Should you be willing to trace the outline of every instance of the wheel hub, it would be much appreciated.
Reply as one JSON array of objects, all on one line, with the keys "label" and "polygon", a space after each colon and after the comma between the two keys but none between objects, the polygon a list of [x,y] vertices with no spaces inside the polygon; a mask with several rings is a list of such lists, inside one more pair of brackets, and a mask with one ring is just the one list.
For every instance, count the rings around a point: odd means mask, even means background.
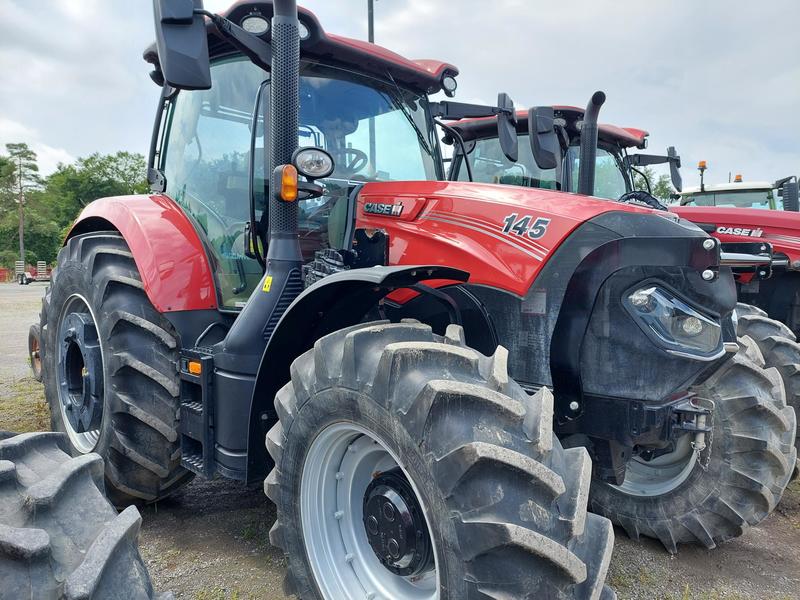
[{"label": "wheel hub", "polygon": [[58,378],[60,390],[60,398],[66,419],[75,433],[83,433],[98,429],[102,420],[103,388],[103,379],[102,356],[96,328],[90,313],[73,312],[66,315],[61,324],[60,333],[61,342],[58,365]]},{"label": "wheel hub", "polygon": [[393,573],[403,576],[417,576],[433,568],[433,553],[423,512],[410,485],[400,468],[395,468],[381,474],[372,481],[365,492],[363,507],[363,521],[369,544],[382,564]]}]

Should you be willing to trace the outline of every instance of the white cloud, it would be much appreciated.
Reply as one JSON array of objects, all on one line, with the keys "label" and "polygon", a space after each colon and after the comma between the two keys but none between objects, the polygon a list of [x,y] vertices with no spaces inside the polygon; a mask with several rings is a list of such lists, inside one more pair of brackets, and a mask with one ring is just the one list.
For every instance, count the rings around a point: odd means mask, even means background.
[{"label": "white cloud", "polygon": [[[600,117],[603,121],[649,129],[654,152],[675,144],[684,158],[684,177],[689,185],[697,179],[692,166],[698,157],[710,161],[709,180],[725,180],[729,170],[757,179],[773,179],[800,171],[800,68],[799,3],[795,0],[731,4],[724,0],[652,2],[637,0],[566,0],[556,3],[509,0],[448,2],[444,0],[379,0],[375,5],[377,42],[410,57],[440,58],[460,67],[458,100],[494,100],[498,91],[508,91],[521,107],[542,104],[584,104],[597,88],[606,91],[609,99]],[[87,0],[52,3],[0,0],[0,116],[36,131],[35,142],[54,151],[49,160],[124,149],[146,153],[158,91],[150,81],[140,53],[154,38],[150,3],[125,0]],[[316,14],[325,30],[354,37],[366,38],[366,3],[362,0],[300,0]],[[231,3],[227,0],[205,0],[206,9],[222,11]]]},{"label": "white cloud", "polygon": [[23,124],[0,117],[0,151],[5,150],[5,143],[26,143],[37,155],[40,174],[45,175],[52,173],[60,163],[68,164],[76,160],[66,149],[53,147],[43,142],[40,135],[37,131],[27,127]]}]

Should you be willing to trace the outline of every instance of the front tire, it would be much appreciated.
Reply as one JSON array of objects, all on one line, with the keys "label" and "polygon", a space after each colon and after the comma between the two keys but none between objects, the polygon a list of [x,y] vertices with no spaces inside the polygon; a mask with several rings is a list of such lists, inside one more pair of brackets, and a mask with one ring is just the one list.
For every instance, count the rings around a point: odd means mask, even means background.
[{"label": "front tire", "polygon": [[[327,335],[291,365],[291,381],[279,391],[274,402],[280,419],[267,435],[267,447],[276,465],[265,482],[265,492],[276,503],[278,518],[269,537],[285,552],[288,564],[285,590],[304,599],[347,600],[370,598],[454,600],[464,598],[613,598],[613,592],[603,586],[613,544],[613,531],[608,520],[585,512],[591,468],[588,455],[583,448],[564,450],[552,431],[552,395],[546,388],[531,397],[506,375],[507,352],[501,346],[490,359],[464,345],[462,328],[450,325],[446,338],[435,337],[427,325],[406,321],[396,324],[370,322]],[[412,534],[393,538],[391,524],[369,509],[379,487],[386,498],[402,497]],[[415,566],[422,571],[410,577],[402,568]]]},{"label": "front tire", "polygon": [[635,458],[629,464],[625,482],[621,487],[595,480],[592,489],[591,508],[624,528],[631,539],[647,536],[660,540],[670,553],[676,553],[679,543],[699,543],[710,549],[727,540],[741,535],[747,526],[759,523],[771,513],[777,505],[792,473],[797,454],[793,445],[796,423],[794,410],[787,406],[781,378],[775,369],[763,369],[748,357],[756,354],[748,343],[742,343],[739,351],[702,385],[693,390],[701,397],[713,400],[712,432],[706,436],[706,448],[698,454],[689,447],[688,463],[677,454],[686,450],[679,439],[674,452],[648,462]]},{"label": "front tire", "polygon": [[[768,317],[760,309],[739,303],[736,308],[738,317],[737,332],[739,336],[749,336],[760,349],[766,368],[774,367],[781,376],[785,388],[787,403],[794,408],[796,413],[800,412],[800,347],[792,330],[786,325]],[[795,446],[800,450],[800,432],[795,438]]]},{"label": "front tire", "polygon": [[147,570],[138,552],[137,541],[141,518],[135,506],[118,513],[103,495],[103,463],[97,454],[89,454],[72,458],[65,452],[68,448],[66,435],[53,433],[31,433],[5,438],[5,432],[0,432],[0,567],[0,598],[8,600],[22,598],[72,600],[92,598],[121,598],[141,600],[154,598],[154,594]]},{"label": "front tire", "polygon": [[179,409],[178,348],[176,335],[170,323],[153,307],[144,291],[141,277],[125,240],[117,232],[99,232],[72,237],[59,253],[51,284],[43,299],[42,328],[44,348],[43,376],[53,430],[67,433],[74,456],[94,451],[104,457],[106,485],[109,497],[116,506],[155,501],[172,493],[191,480],[192,475],[180,466],[180,449],[177,429]]}]

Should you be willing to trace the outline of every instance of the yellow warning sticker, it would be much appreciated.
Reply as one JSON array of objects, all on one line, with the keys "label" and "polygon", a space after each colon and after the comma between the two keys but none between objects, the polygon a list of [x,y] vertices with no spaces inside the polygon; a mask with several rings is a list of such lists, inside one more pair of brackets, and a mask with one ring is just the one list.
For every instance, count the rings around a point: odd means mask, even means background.
[{"label": "yellow warning sticker", "polygon": [[268,293],[270,292],[273,278],[271,275],[269,275],[265,277],[262,290],[263,292]]}]

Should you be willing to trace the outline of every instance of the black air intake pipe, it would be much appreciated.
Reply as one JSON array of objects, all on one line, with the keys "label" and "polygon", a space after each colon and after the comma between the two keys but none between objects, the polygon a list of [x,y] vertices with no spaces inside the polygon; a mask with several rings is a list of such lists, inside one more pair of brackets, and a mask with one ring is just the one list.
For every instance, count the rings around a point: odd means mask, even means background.
[{"label": "black air intake pipe", "polygon": [[594,195],[594,188],[598,135],[598,114],[606,99],[605,94],[601,91],[597,91],[593,95],[585,111],[580,132],[580,155],[578,186],[577,193],[585,195]]},{"label": "black air intake pipe", "polygon": [[268,203],[270,231],[265,274],[226,336],[221,353],[215,355],[215,366],[241,373],[256,373],[266,345],[284,311],[303,289],[301,272],[302,260],[298,236],[298,207],[296,201],[288,202],[280,198],[281,183],[275,176],[275,167],[291,163],[292,156],[298,145],[299,101],[299,66],[300,44],[296,0],[275,0],[271,26],[272,38],[271,82],[270,89],[269,155],[265,172],[270,174],[269,199]]}]

